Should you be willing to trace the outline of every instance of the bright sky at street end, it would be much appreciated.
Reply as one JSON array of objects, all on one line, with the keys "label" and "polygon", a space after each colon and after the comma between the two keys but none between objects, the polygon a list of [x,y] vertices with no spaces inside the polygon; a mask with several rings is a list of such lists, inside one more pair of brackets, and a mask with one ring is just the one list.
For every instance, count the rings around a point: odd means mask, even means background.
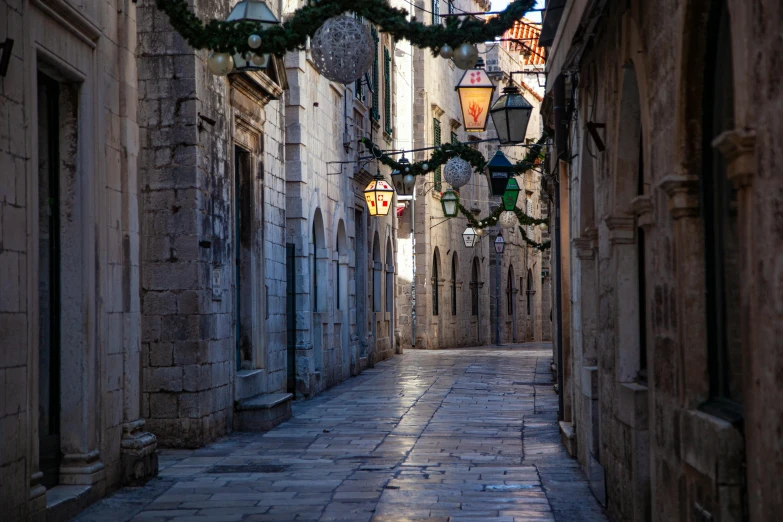
[{"label": "bright sky at street end", "polygon": [[[491,0],[491,11],[500,11],[506,8],[510,1],[511,0]],[[541,13],[537,11],[535,12],[531,12],[526,15],[527,18],[540,23],[541,19]],[[544,8],[545,4],[545,0],[537,0],[535,8]]]}]

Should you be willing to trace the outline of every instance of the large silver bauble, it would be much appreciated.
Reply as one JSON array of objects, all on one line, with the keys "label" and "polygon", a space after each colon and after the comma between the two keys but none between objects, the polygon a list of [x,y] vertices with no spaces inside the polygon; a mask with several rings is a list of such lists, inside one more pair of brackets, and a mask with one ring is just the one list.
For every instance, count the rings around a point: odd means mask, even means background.
[{"label": "large silver bauble", "polygon": [[452,59],[457,67],[464,70],[473,69],[477,62],[479,55],[477,47],[474,44],[464,43],[454,50]]},{"label": "large silver bauble", "polygon": [[316,69],[324,76],[330,80],[345,84],[350,84],[360,79],[369,69],[372,63],[376,47],[373,41],[369,27],[352,17],[341,15],[327,20],[315,33],[311,42],[312,56]]},{"label": "large silver bauble", "polygon": [[234,61],[232,56],[227,53],[214,53],[207,59],[207,65],[211,73],[218,76],[225,76],[233,70],[234,66]]},{"label": "large silver bauble", "polygon": [[447,44],[445,44],[439,49],[439,53],[441,57],[445,59],[449,59],[452,58],[453,54],[453,48]]},{"label": "large silver bauble", "polygon": [[518,222],[517,217],[514,212],[508,211],[504,211],[500,214],[499,221],[499,225],[504,229],[512,229]]},{"label": "large silver bauble", "polygon": [[411,188],[415,183],[415,177],[411,174],[406,174],[403,178],[404,183],[407,188]]},{"label": "large silver bauble", "polygon": [[466,161],[459,157],[453,157],[448,160],[444,168],[444,179],[453,189],[458,189],[469,182],[472,174],[472,166]]},{"label": "large silver bauble", "polygon": [[262,42],[260,35],[253,34],[248,37],[248,46],[252,49],[258,49]]}]

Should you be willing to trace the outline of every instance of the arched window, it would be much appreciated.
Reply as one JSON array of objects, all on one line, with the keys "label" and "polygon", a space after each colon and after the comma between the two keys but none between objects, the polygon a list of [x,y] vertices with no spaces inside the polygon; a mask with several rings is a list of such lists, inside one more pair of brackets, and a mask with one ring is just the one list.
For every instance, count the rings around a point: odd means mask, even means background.
[{"label": "arched window", "polygon": [[439,250],[436,248],[433,255],[432,282],[432,310],[433,316],[439,315],[439,284],[438,286],[439,278]]},{"label": "arched window", "polygon": [[471,307],[473,316],[477,316],[479,311],[479,263],[478,258],[474,257],[472,269],[471,284]]},{"label": "arched window", "polygon": [[532,315],[532,307],[534,290],[534,286],[532,272],[531,270],[528,270],[527,279],[527,286],[526,295],[527,303],[526,301],[527,308],[527,312],[528,316]]},{"label": "arched window", "polygon": [[457,280],[456,282],[457,274],[457,256],[456,252],[452,255],[451,272],[451,311],[452,315],[457,315]]},{"label": "arched window", "polygon": [[705,64],[705,90],[703,98],[703,173],[701,183],[705,232],[705,259],[708,359],[710,379],[710,395],[733,409],[740,410],[742,402],[742,356],[740,315],[739,252],[737,218],[737,193],[727,176],[726,162],[720,152],[712,147],[712,141],[723,132],[734,127],[733,78],[729,11],[725,0],[713,3],[708,29],[707,60]]}]

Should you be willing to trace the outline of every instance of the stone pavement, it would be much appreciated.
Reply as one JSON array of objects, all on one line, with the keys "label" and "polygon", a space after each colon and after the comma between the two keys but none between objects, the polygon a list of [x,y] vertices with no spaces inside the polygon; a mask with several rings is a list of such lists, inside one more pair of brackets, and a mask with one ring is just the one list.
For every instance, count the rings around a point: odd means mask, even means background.
[{"label": "stone pavement", "polygon": [[603,514],[576,462],[568,457],[560,443],[556,412],[558,408],[550,371],[552,359],[550,343],[431,351],[407,351],[309,401],[294,403],[294,418],[267,433],[235,433],[199,450],[160,450],[160,475],[142,488],[124,488],[76,517],[78,522],[139,521],[291,521],[296,520],[398,522],[420,520],[460,522],[477,521],[605,521]]}]

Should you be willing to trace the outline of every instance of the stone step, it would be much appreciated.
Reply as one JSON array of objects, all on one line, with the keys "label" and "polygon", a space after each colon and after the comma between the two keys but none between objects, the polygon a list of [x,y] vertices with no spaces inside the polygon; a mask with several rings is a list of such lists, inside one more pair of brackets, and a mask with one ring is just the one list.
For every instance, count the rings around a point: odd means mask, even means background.
[{"label": "stone step", "polygon": [[235,431],[249,431],[253,432],[268,431],[292,417],[292,405],[293,395],[289,393],[273,393],[271,394],[259,394],[249,398],[240,400],[235,403],[233,427]]}]

